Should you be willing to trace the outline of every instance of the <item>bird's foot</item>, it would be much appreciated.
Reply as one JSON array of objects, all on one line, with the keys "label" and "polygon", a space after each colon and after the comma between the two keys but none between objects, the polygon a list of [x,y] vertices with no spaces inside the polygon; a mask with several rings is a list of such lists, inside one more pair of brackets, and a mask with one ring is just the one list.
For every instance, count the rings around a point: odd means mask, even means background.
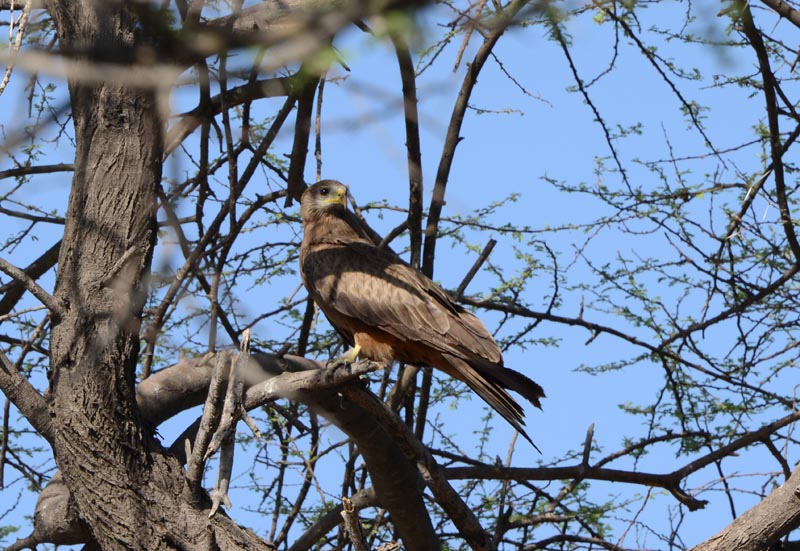
[{"label": "bird's foot", "polygon": [[358,356],[361,350],[361,346],[356,345],[340,356],[327,362],[325,367],[332,369],[336,369],[345,366],[349,367],[351,365],[356,362]]}]

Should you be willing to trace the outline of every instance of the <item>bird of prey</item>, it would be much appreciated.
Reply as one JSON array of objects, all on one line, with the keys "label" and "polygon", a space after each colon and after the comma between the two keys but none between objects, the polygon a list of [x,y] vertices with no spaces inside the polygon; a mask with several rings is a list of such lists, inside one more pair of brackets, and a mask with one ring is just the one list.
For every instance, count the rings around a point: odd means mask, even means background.
[{"label": "bird of prey", "polygon": [[442,288],[389,250],[376,246],[357,217],[347,209],[347,186],[333,180],[323,180],[311,186],[303,193],[301,201],[304,235],[300,251],[301,276],[306,289],[333,326],[352,347],[346,357],[353,362],[357,356],[389,364],[395,360],[418,366],[430,366],[464,382],[527,439],[531,441],[523,429],[523,409],[506,390],[516,391],[538,408],[544,395],[542,388],[527,377],[504,366],[500,349],[479,319],[454,302]]}]

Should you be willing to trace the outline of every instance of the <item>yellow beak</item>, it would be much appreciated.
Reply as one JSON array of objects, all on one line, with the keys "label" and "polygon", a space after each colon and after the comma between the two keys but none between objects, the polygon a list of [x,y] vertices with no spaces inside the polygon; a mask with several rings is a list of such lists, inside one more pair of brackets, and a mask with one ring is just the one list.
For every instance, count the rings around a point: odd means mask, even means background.
[{"label": "yellow beak", "polygon": [[339,204],[346,208],[347,206],[347,188],[342,187],[337,188],[335,193],[329,196],[324,199],[324,203],[329,204]]}]

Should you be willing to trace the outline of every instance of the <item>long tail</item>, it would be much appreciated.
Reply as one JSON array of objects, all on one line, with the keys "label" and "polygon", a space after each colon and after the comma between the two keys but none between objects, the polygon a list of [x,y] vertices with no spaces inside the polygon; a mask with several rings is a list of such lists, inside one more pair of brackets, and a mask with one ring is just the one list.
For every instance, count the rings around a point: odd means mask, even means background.
[{"label": "long tail", "polygon": [[524,429],[524,413],[521,407],[506,389],[519,393],[536,407],[541,409],[540,399],[546,397],[542,387],[524,375],[505,367],[478,360],[470,362],[449,354],[443,354],[444,358],[449,362],[451,367],[450,371],[458,374],[457,378],[463,381],[508,422],[538,450],[538,449]]}]

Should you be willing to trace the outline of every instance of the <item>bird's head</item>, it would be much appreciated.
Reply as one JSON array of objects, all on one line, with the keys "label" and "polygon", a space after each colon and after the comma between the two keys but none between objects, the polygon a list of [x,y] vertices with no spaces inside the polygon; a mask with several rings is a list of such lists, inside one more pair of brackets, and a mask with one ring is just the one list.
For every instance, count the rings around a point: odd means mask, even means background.
[{"label": "bird's head", "polygon": [[334,180],[322,180],[307,188],[301,197],[301,211],[304,222],[326,213],[346,210],[347,202],[348,188],[343,184]]}]

